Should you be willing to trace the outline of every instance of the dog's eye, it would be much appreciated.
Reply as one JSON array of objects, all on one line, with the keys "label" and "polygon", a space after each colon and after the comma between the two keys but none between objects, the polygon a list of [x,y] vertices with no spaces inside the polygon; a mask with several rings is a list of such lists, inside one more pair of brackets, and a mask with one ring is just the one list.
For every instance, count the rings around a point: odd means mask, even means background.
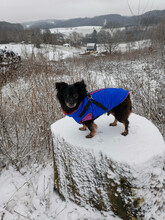
[{"label": "dog's eye", "polygon": [[73,95],[76,100],[78,98],[78,94],[75,94]]},{"label": "dog's eye", "polygon": [[64,98],[67,99],[69,98],[69,95],[68,94],[64,94]]}]

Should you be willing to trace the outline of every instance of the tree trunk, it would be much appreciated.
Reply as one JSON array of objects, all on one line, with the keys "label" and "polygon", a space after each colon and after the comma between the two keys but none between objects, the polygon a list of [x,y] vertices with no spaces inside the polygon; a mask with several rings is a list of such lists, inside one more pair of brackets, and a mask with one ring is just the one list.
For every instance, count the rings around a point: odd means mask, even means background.
[{"label": "tree trunk", "polygon": [[[116,159],[112,151],[112,154],[105,153],[104,148],[106,148],[105,143],[99,143],[100,147],[104,150],[100,151],[96,150],[99,138],[105,137],[106,130],[103,130],[102,133],[96,133],[96,136],[91,139],[85,139],[85,134],[77,130],[77,134],[75,132],[74,127],[78,127],[73,120],[68,117],[60,120],[53,124],[51,128],[52,130],[54,146],[54,187],[64,200],[68,199],[85,208],[86,204],[99,210],[107,211],[111,210],[122,219],[126,220],[145,219],[145,213],[151,213],[151,209],[155,206],[157,211],[161,208],[164,209],[162,194],[163,194],[163,182],[164,174],[163,170],[164,162],[163,153],[165,145],[160,134],[156,141],[161,145],[158,148],[159,155],[146,164],[141,162],[137,164],[129,163],[129,158],[137,147],[142,145],[138,137],[137,139],[131,142],[132,136],[136,136],[136,132],[133,128],[141,126],[141,120],[138,121],[138,116],[132,114],[130,125],[130,134],[126,137],[121,137],[124,145],[126,138],[128,144],[130,141],[131,149],[128,153],[128,163]],[[161,187],[157,187],[158,174],[160,171],[162,178]],[[120,137],[120,131],[118,137],[112,140],[109,136],[109,146],[116,143],[112,141],[115,140],[117,142]],[[162,199],[162,203],[156,206],[154,202]],[[102,116],[100,120],[104,125],[106,117]],[[159,133],[155,126],[145,119],[149,124],[152,127]],[[74,141],[74,135],[76,139],[76,135],[79,135],[78,139]],[[153,167],[159,171],[154,173]],[[68,137],[73,133],[73,143],[72,141],[72,137]],[[145,128],[143,136],[147,132]],[[160,195],[155,197],[155,193]],[[121,148],[125,147],[121,144]],[[149,152],[151,148],[147,148]],[[117,134],[113,133],[110,136]],[[143,150],[141,147],[139,151]],[[123,153],[119,151],[118,154]],[[155,187],[153,191],[153,186]],[[152,202],[150,201],[152,197]]]}]

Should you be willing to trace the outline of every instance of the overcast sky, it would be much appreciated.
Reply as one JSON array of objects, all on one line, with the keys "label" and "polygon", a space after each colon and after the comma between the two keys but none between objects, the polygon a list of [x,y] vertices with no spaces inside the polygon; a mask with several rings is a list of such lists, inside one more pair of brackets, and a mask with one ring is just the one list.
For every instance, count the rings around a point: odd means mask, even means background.
[{"label": "overcast sky", "polygon": [[95,16],[108,14],[135,15],[144,13],[144,12],[156,9],[162,10],[165,9],[165,0],[0,0],[0,21],[7,21],[13,23],[19,23],[27,21],[41,20],[44,19],[65,19],[81,17],[91,17]]}]

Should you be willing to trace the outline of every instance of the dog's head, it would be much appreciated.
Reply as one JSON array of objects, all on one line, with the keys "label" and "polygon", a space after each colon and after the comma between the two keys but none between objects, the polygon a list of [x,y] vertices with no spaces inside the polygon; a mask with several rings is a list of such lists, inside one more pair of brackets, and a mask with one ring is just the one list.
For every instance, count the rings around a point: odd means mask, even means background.
[{"label": "dog's head", "polygon": [[73,110],[73,111],[78,107],[81,102],[86,96],[87,95],[86,86],[83,80],[82,81],[74,83],[75,84],[68,85],[68,84],[64,82],[60,82],[56,83],[57,97],[62,107],[67,113]]}]

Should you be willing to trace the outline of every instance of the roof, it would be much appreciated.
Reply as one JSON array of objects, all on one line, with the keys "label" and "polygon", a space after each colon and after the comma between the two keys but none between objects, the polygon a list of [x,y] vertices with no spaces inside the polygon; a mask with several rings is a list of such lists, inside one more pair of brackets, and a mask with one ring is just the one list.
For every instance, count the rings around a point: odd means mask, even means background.
[{"label": "roof", "polygon": [[87,46],[87,50],[96,50],[96,43],[88,43]]},{"label": "roof", "polygon": [[90,46],[88,47],[93,47],[97,44],[95,43],[87,43],[87,47]]}]

